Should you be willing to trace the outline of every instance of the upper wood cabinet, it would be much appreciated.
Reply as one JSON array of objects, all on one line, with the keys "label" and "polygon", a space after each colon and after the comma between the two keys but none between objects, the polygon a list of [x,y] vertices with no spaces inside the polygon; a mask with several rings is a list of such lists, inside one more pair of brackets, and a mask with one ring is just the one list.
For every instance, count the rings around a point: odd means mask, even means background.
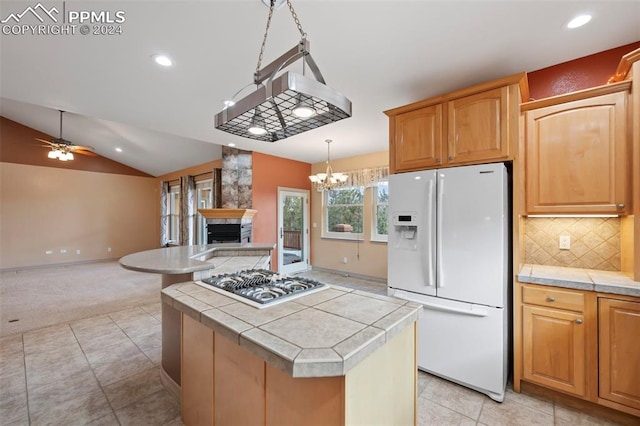
[{"label": "upper wood cabinet", "polygon": [[518,133],[519,104],[522,97],[528,96],[525,73],[489,82],[384,112],[389,116],[390,142],[390,173],[420,170],[460,165],[476,164],[513,159]]},{"label": "upper wood cabinet", "polygon": [[629,181],[629,138],[627,126],[628,115],[627,104],[630,81],[528,103],[522,105],[525,120],[525,160],[526,212],[530,214],[625,214],[630,212]]},{"label": "upper wood cabinet", "polygon": [[447,102],[448,131],[447,136],[447,162],[452,165],[504,159],[508,158],[509,151],[508,136],[508,91],[506,87],[500,88]]},{"label": "upper wood cabinet", "polygon": [[395,118],[395,130],[394,134],[395,146],[395,164],[397,170],[414,170],[439,166],[442,162],[443,154],[443,122],[442,105],[434,105],[399,115]]}]

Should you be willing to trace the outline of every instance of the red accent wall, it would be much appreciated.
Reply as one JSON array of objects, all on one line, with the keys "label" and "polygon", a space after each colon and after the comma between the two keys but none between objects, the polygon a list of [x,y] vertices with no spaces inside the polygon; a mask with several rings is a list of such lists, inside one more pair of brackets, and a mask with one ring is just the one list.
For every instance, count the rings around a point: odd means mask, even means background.
[{"label": "red accent wall", "polygon": [[[252,208],[258,211],[253,220],[253,236],[254,242],[265,243],[277,243],[277,222],[278,202],[277,189],[281,187],[310,190],[311,186],[308,177],[311,173],[311,164],[253,152],[252,159],[253,164],[252,179]],[[272,269],[277,270],[277,250],[274,250],[273,255]]]},{"label": "red accent wall", "polygon": [[74,160],[65,162],[47,157],[49,150],[44,143],[34,140],[38,138],[51,141],[52,137],[29,127],[0,116],[0,162],[4,162],[76,170],[137,176],[151,177],[151,175],[96,154],[89,155],[74,154]]},{"label": "red accent wall", "polygon": [[622,56],[640,47],[640,41],[570,61],[527,73],[530,97],[535,100],[581,90],[606,84],[610,77],[614,75]]}]

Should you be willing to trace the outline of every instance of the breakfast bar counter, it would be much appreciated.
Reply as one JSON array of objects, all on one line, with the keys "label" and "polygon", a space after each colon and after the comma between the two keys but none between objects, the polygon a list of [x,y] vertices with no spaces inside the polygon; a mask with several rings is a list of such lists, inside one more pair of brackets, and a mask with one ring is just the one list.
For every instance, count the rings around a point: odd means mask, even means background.
[{"label": "breakfast bar counter", "polygon": [[[276,245],[272,243],[226,243],[202,245],[180,246],[163,248],[134,253],[121,258],[119,262],[121,266],[127,269],[142,272],[162,274],[162,289],[173,284],[208,277],[214,274],[233,272],[244,269],[263,268],[271,268],[271,252]],[[180,313],[164,303],[162,303],[162,360],[161,377],[164,384],[174,395],[179,396],[180,390]]]},{"label": "breakfast bar counter", "polygon": [[416,391],[415,326],[422,306],[398,299],[332,285],[323,290],[260,309],[206,287],[196,280],[172,285],[162,290],[162,302],[182,313],[182,419],[187,424],[415,424]]}]

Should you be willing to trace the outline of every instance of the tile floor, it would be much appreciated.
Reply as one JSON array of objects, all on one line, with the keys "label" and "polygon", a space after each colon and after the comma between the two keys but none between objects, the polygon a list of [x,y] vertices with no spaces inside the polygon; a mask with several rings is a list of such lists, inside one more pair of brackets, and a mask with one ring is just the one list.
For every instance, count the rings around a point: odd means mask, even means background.
[{"label": "tile floor", "polygon": [[[159,374],[161,352],[160,302],[0,338],[0,425],[181,425],[179,403],[161,384]],[[418,388],[418,425],[609,425],[613,424],[547,401],[509,391],[503,403],[498,404],[481,394],[430,375],[420,372]],[[379,284],[322,273],[323,278],[336,283],[382,292]]]}]

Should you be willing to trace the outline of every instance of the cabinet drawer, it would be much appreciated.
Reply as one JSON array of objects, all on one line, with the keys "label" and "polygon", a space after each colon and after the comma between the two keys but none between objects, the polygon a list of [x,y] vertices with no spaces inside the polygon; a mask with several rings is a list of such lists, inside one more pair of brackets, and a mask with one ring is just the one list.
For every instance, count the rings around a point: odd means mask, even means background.
[{"label": "cabinet drawer", "polygon": [[556,289],[551,287],[547,288],[541,287],[523,286],[523,302],[526,304],[531,304],[580,312],[584,311],[584,294],[580,292]]}]

